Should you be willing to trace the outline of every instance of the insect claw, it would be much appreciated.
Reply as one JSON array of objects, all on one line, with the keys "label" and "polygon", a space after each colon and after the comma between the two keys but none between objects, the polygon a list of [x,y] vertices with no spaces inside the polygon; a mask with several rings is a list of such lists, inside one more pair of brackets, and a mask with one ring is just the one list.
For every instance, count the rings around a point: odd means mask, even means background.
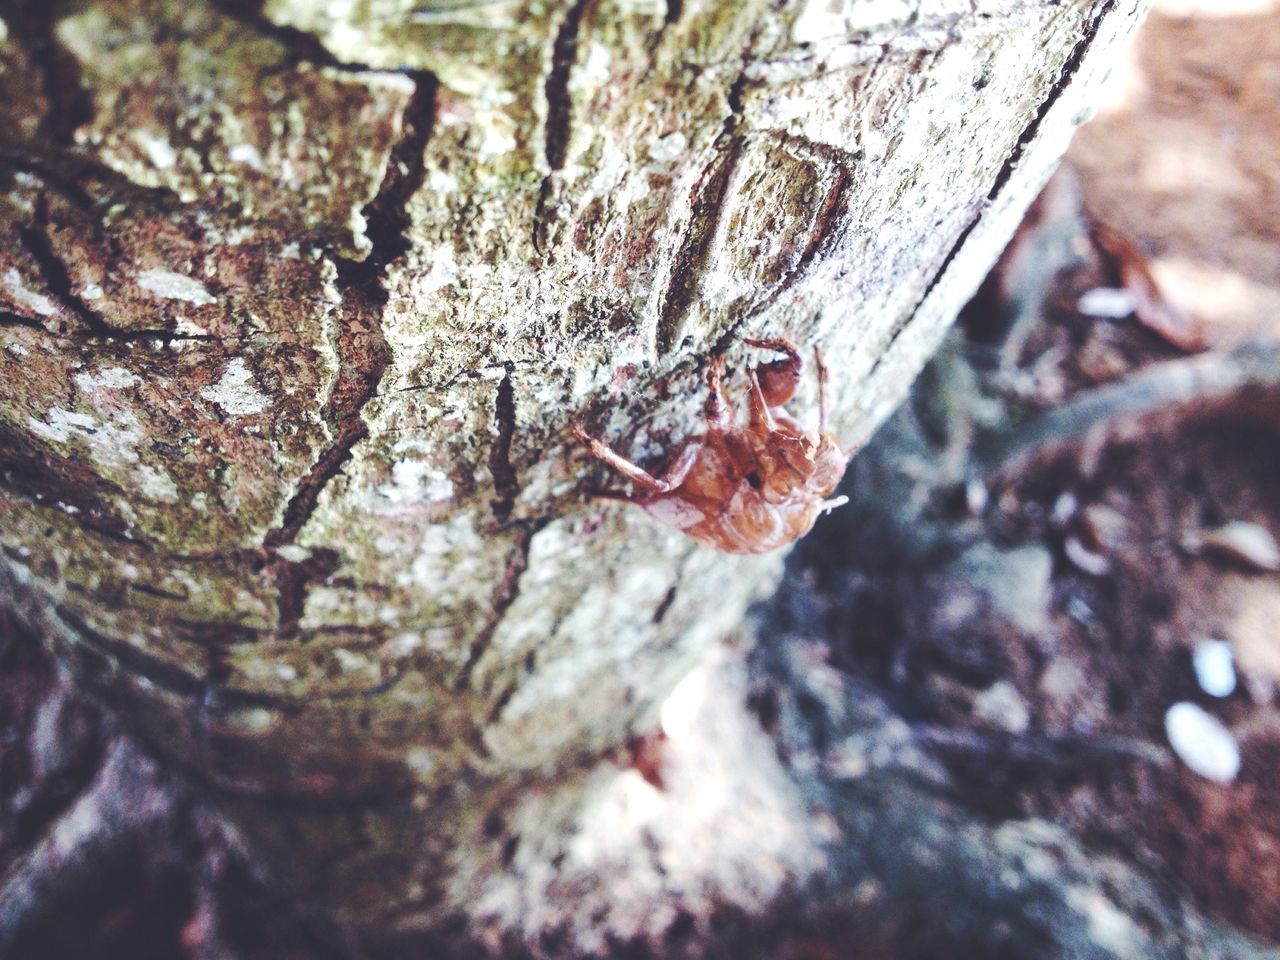
[{"label": "insect claw", "polygon": [[824,514],[828,513],[832,510],[847,504],[849,500],[848,496],[842,495],[833,498],[821,501],[818,505],[819,510]]}]

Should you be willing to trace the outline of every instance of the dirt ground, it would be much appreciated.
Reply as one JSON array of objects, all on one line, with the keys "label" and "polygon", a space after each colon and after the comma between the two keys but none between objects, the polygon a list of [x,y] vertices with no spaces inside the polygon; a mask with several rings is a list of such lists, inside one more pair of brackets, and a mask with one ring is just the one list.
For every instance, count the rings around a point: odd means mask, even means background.
[{"label": "dirt ground", "polygon": [[[1042,678],[1037,707],[1052,726],[1089,716],[1094,729],[1160,736],[1160,714],[1172,699],[1194,698],[1240,734],[1243,772],[1226,787],[1181,770],[1137,770],[1085,787],[1073,785],[1051,797],[1042,787],[1019,796],[1030,807],[1050,805],[1065,819],[1170,870],[1191,887],[1202,904],[1274,941],[1280,941],[1280,723],[1275,694],[1280,671],[1280,579],[1187,557],[1172,545],[1179,529],[1248,518],[1280,534],[1280,423],[1271,409],[1208,413],[1176,431],[1112,448],[1087,480],[1072,466],[1039,485],[1040,506],[1054,486],[1129,519],[1105,584],[1073,570],[1054,582],[1054,590],[1104,603],[1115,626],[1103,651],[1089,643],[1085,624],[1064,630],[1072,664],[1095,663],[1106,684],[1069,695]],[[1131,236],[1151,259],[1152,271],[1164,290],[1204,320],[1208,341],[1221,346],[1252,337],[1280,338],[1280,3],[1275,0],[1159,0],[1125,63],[1118,69],[1096,118],[1078,133],[1066,162],[1078,172],[1085,203],[1094,215]],[[1241,686],[1223,701],[1196,688],[1190,654],[1197,637],[1226,639],[1243,669]]]},{"label": "dirt ground", "polygon": [[1126,61],[1116,67],[1094,120],[1079,130],[1066,161],[1079,171],[1087,205],[1096,216],[1133,237],[1152,259],[1154,273],[1168,291],[1211,322],[1215,342],[1224,342],[1260,331],[1280,336],[1280,3],[1275,0],[1157,0]]}]

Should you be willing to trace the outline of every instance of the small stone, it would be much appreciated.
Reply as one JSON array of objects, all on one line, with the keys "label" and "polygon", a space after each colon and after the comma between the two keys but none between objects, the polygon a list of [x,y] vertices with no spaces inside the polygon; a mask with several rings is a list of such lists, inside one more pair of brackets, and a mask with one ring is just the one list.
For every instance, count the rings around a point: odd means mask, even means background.
[{"label": "small stone", "polygon": [[1030,715],[1027,707],[1017,688],[1007,680],[999,680],[975,696],[973,703],[973,710],[975,717],[989,725],[1014,734],[1025,733],[1030,724]]},{"label": "small stone", "polygon": [[1107,574],[1111,569],[1110,560],[1104,555],[1091,550],[1078,538],[1074,536],[1068,536],[1064,542],[1064,553],[1071,563],[1086,574],[1097,577]]},{"label": "small stone", "polygon": [[1182,547],[1192,554],[1213,554],[1260,571],[1273,572],[1280,571],[1280,549],[1270,531],[1258,524],[1242,521],[1233,521],[1213,530],[1188,533],[1182,539]]},{"label": "small stone", "polygon": [[1202,639],[1196,644],[1192,655],[1193,665],[1200,687],[1209,695],[1217,697],[1226,697],[1233,693],[1237,684],[1237,679],[1231,645],[1225,641],[1210,639]]},{"label": "small stone", "polygon": [[1091,317],[1109,319],[1121,319],[1134,313],[1136,306],[1135,296],[1129,290],[1120,288],[1094,288],[1085,292],[1077,301],[1076,308],[1083,315]]},{"label": "small stone", "polygon": [[1086,538],[1092,545],[1106,550],[1115,551],[1124,546],[1130,538],[1128,521],[1122,513],[1100,504],[1091,504],[1081,512],[1082,530]]},{"label": "small stone", "polygon": [[1077,498],[1071,492],[1065,491],[1056,498],[1050,514],[1050,523],[1057,529],[1064,529],[1076,515],[1079,505]]},{"label": "small stone", "polygon": [[988,487],[981,479],[973,478],[966,483],[964,489],[966,507],[970,515],[975,517],[982,516],[990,502],[990,497]]},{"label": "small stone", "polygon": [[1234,780],[1240,769],[1239,747],[1232,733],[1218,720],[1200,707],[1190,702],[1178,702],[1169,708],[1165,716],[1166,735],[1173,750],[1189,769],[1200,776],[1218,783],[1228,783]]}]

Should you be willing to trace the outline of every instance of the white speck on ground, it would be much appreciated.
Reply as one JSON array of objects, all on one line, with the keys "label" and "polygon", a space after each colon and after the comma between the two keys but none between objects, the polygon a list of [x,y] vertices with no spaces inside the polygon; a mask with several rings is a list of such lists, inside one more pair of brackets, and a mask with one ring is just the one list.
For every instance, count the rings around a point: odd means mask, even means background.
[{"label": "white speck on ground", "polygon": [[1240,764],[1239,748],[1233,735],[1221,722],[1200,707],[1190,702],[1178,702],[1169,708],[1165,716],[1166,735],[1173,750],[1189,769],[1201,776],[1219,783],[1230,783],[1239,772]]},{"label": "white speck on ground", "polygon": [[1199,684],[1204,691],[1212,696],[1219,697],[1229,696],[1236,688],[1237,680],[1232,649],[1230,644],[1224,641],[1211,639],[1202,639],[1195,646],[1192,657],[1193,665]]},{"label": "white speck on ground", "polygon": [[1136,306],[1135,296],[1128,289],[1110,288],[1088,289],[1077,301],[1077,310],[1086,316],[1109,319],[1122,319],[1132,314]]}]

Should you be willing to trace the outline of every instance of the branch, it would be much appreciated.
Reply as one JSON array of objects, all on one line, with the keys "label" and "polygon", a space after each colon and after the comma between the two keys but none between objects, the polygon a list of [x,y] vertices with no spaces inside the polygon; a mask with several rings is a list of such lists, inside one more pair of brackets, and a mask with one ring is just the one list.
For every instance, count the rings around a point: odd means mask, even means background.
[{"label": "branch", "polygon": [[1280,344],[1251,345],[1226,353],[1212,353],[1155,364],[1117,383],[1091,390],[1015,429],[1001,433],[979,446],[971,469],[974,476],[989,478],[995,474],[1008,474],[1025,457],[1085,439],[1092,431],[1108,429],[1121,419],[1137,419],[1170,407],[1220,403],[1247,389],[1280,390]]}]

